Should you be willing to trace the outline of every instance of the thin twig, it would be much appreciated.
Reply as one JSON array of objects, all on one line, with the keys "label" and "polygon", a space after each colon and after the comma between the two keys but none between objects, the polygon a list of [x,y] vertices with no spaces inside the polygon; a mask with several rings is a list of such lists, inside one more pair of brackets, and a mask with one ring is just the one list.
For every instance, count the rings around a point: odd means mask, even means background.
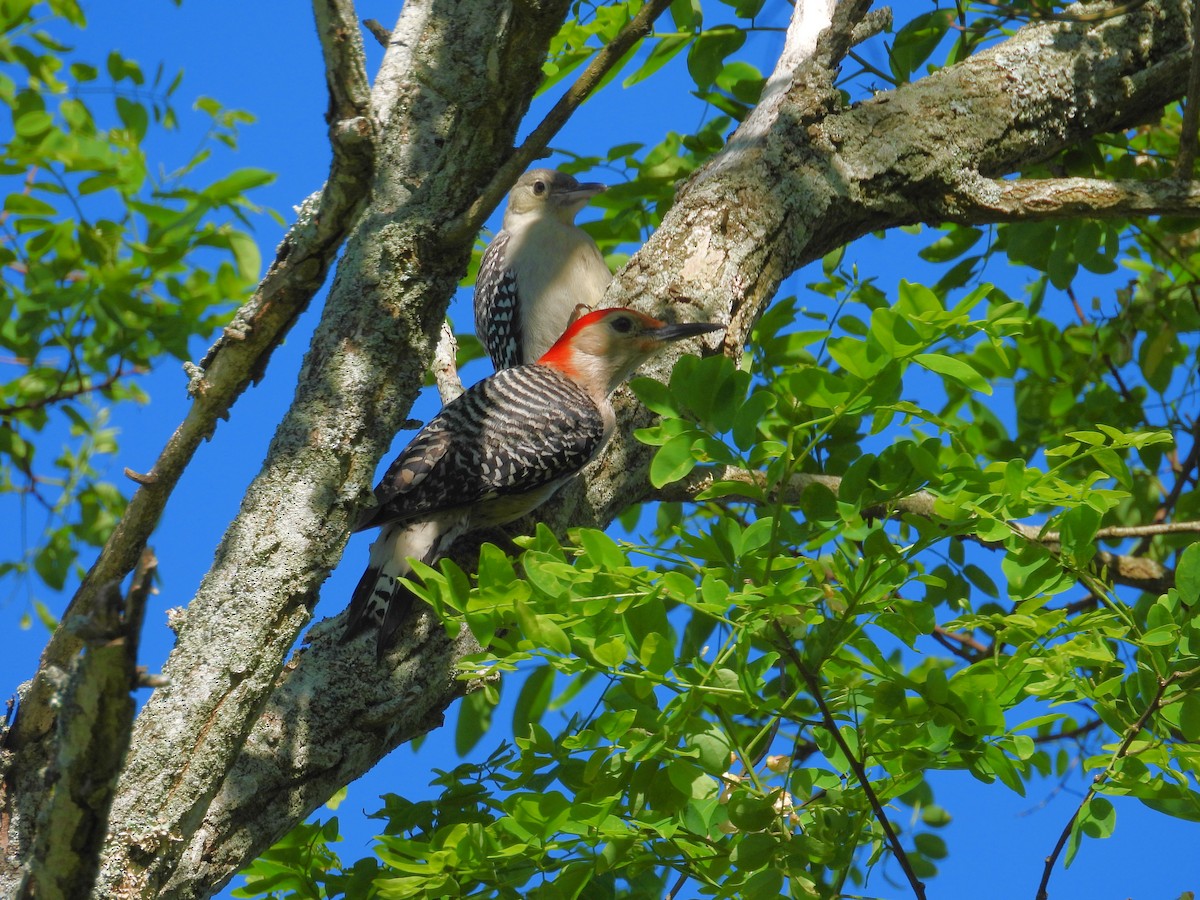
[{"label": "thin twig", "polygon": [[920,900],[925,900],[925,886],[917,877],[905,852],[867,776],[864,766],[856,757],[842,735],[832,714],[824,700],[816,674],[810,671],[798,654],[781,625],[776,621],[775,627],[780,639],[780,647],[793,663],[806,683],[821,714],[825,728],[833,738],[847,759],[866,795],[874,813],[884,832],[894,856],[902,868],[915,895]]},{"label": "thin twig", "polygon": [[136,366],[128,370],[119,367],[114,373],[97,383],[80,383],[77,387],[67,390],[60,390],[41,398],[25,403],[0,407],[0,415],[12,415],[18,412],[34,410],[56,403],[71,399],[96,391],[102,391],[111,387],[122,378],[131,375],[139,375],[144,374],[149,370],[141,366]]},{"label": "thin twig", "polygon": [[950,631],[941,626],[935,626],[932,635],[935,640],[953,654],[972,664],[989,654],[989,648],[969,634]]},{"label": "thin twig", "polygon": [[444,320],[431,364],[432,371],[443,405],[448,404],[463,393],[463,386],[458,374],[456,363],[458,345],[449,320]]},{"label": "thin twig", "polygon": [[1100,727],[1102,723],[1100,719],[1095,719],[1073,729],[1041,735],[1033,736],[1032,739],[1035,744],[1051,743],[1062,740],[1076,739],[1085,736]]},{"label": "thin twig", "polygon": [[[1106,366],[1117,385],[1121,396],[1132,405],[1136,405],[1137,403],[1121,375],[1120,371],[1108,353],[1104,351],[1102,358]],[[1077,316],[1083,325],[1088,326],[1092,324],[1088,319],[1076,295],[1073,285],[1069,285],[1066,290],[1075,310]]]},{"label": "thin twig", "polygon": [[1200,669],[1174,672],[1158,681],[1158,688],[1153,699],[1147,706],[1136,722],[1127,730],[1123,740],[1107,767],[1093,778],[1093,783],[1079,805],[1070,817],[1058,839],[1053,851],[1045,860],[1045,865],[1035,900],[1047,900],[1048,896],[1047,890],[1049,879],[1058,858],[1069,837],[1075,822],[1096,794],[1099,787],[1110,777],[1115,765],[1126,756],[1133,742],[1153,715],[1163,705],[1162,701],[1167,688],[1174,683],[1197,674]]}]

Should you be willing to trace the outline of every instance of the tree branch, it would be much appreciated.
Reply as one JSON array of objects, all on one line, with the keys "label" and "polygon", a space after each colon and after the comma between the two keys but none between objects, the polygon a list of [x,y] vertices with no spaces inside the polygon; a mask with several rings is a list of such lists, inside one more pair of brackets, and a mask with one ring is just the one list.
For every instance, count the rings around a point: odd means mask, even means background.
[{"label": "tree branch", "polygon": [[[653,499],[674,502],[695,502],[699,496],[718,482],[742,483],[753,489],[743,495],[723,494],[720,501],[759,502],[768,486],[765,474],[732,467],[697,467],[682,479],[650,494]],[[1108,572],[1115,582],[1149,592],[1162,593],[1174,585],[1174,572],[1155,561],[1139,556],[1114,554],[1100,549],[1094,557],[1096,563]],[[1098,540],[1148,536],[1175,533],[1200,534],[1200,522],[1177,522],[1130,526],[1113,526],[1098,530],[1095,536]],[[905,513],[933,519],[936,498],[928,492],[922,491],[887,502],[886,507],[873,507],[862,511],[864,515],[899,517]],[[800,473],[793,476],[785,487],[776,491],[769,501],[797,504],[806,490],[817,484],[837,495],[841,485],[841,477]],[[1060,533],[1043,531],[1041,527],[1009,521],[1010,528],[1027,541],[1044,545],[1054,552],[1061,541]],[[1000,550],[1002,542],[984,540],[973,535],[964,536],[986,547]]]},{"label": "tree branch", "polygon": [[1121,744],[1115,752],[1110,762],[1103,771],[1094,776],[1093,782],[1084,798],[1068,820],[1051,854],[1046,858],[1043,872],[1035,900],[1048,900],[1047,886],[1055,864],[1070,835],[1075,822],[1096,794],[1100,786],[1110,777],[1117,763],[1127,755],[1130,747],[1154,714],[1164,705],[1163,700],[1166,691],[1172,684],[1199,674],[1200,670],[1174,671],[1165,678],[1159,678],[1157,690],[1154,697],[1136,721],[1126,732]]},{"label": "tree branch", "polygon": [[[541,59],[566,10],[567,0],[512,5],[505,0],[454,3],[406,2],[373,87],[367,135],[377,142],[376,166],[363,172],[370,199],[350,237],[296,386],[295,401],[277,430],[264,464],[216,553],[214,564],[179,622],[177,644],[163,670],[171,685],[154,693],[136,721],[133,744],[117,796],[97,894],[191,898],[215,889],[302,816],[375,762],[389,748],[440,723],[445,703],[460,692],[451,661],[470,648],[469,640],[449,641],[438,626],[422,631],[420,650],[407,643],[412,658],[384,677],[361,643],[301,654],[316,670],[293,663],[281,680],[284,657],[310,616],[319,586],[337,562],[378,461],[402,425],[423,378],[449,300],[469,260],[473,234],[451,244],[438,239],[447,216],[468,208],[506,153],[541,74]],[[327,703],[341,692],[332,688],[292,694],[315,679],[356,688],[360,722],[350,729]],[[366,682],[391,686],[391,699],[361,689]],[[340,727],[320,742],[309,741],[328,721]],[[325,225],[346,229],[354,217]],[[418,697],[406,694],[415,683],[423,684]],[[272,691],[287,704],[273,705]]]},{"label": "tree branch", "polygon": [[62,692],[61,710],[57,723],[57,757],[54,768],[60,774],[42,811],[43,821],[36,837],[26,889],[30,896],[61,897],[86,897],[96,878],[102,844],[106,834],[115,787],[129,746],[135,704],[130,693],[137,687],[136,656],[144,608],[156,566],[154,553],[144,550],[128,596],[122,601],[118,584],[111,584],[100,602],[84,615],[64,620],[60,627],[72,631],[87,646]]},{"label": "tree branch", "polygon": [[807,667],[781,625],[776,621],[775,626],[780,641],[778,645],[792,662],[804,680],[820,712],[825,729],[838,745],[863,789],[876,818],[883,830],[893,855],[901,867],[916,897],[920,900],[925,899],[925,886],[917,877],[905,852],[866,773],[864,765],[857,758],[841,733],[833,716],[823,697],[817,674]]},{"label": "tree branch", "polygon": [[[357,213],[368,185],[361,163],[370,129],[365,120],[357,120],[353,127],[337,130],[332,135],[334,157],[326,187],[306,200],[299,209],[297,219],[280,244],[276,258],[257,289],[198,366],[188,365],[192,406],[132,496],[121,519],[66,609],[63,616],[86,615],[111,584],[119,584],[134,568],[174,488],[202,441],[212,436],[218,420],[226,418],[238,397],[263,371],[270,356],[317,291]],[[57,629],[46,646],[34,679],[20,688],[21,706],[7,745],[20,749],[53,733],[57,686],[84,644],[67,629]],[[39,753],[30,750],[28,757],[34,760]],[[43,758],[53,758],[55,753],[46,751]]]},{"label": "tree branch", "polygon": [[64,390],[60,389],[49,395],[24,403],[7,406],[0,406],[0,416],[10,416],[16,413],[38,409],[96,391],[102,391],[113,386],[121,379],[129,375],[143,375],[149,370],[140,366],[133,366],[129,371],[119,366],[115,372],[98,382],[80,380],[78,385],[74,388]]},{"label": "tree branch", "polygon": [[330,125],[343,120],[350,120],[370,114],[370,88],[365,66],[365,55],[357,17],[352,0],[313,0],[313,10],[325,65],[326,79],[330,103],[325,119]]},{"label": "tree branch", "polygon": [[1053,220],[1084,216],[1092,218],[1125,218],[1158,215],[1200,216],[1200,184],[1181,180],[1139,181],[1133,180],[1113,181],[1079,178],[1024,179],[1013,181],[986,178],[972,173],[962,178],[947,192],[929,198],[922,210],[924,220],[932,222],[952,221],[967,224]]}]

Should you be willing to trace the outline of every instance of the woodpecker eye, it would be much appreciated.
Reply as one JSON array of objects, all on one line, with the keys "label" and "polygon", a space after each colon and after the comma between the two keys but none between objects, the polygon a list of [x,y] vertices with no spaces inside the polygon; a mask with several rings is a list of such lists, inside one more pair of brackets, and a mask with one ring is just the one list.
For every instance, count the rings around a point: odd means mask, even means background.
[{"label": "woodpecker eye", "polygon": [[539,180],[534,182],[533,187],[533,191],[536,196],[542,196],[547,190],[546,182]]},{"label": "woodpecker eye", "polygon": [[628,333],[633,329],[634,324],[631,318],[627,316],[620,316],[612,320],[611,325],[612,329],[620,333]]}]

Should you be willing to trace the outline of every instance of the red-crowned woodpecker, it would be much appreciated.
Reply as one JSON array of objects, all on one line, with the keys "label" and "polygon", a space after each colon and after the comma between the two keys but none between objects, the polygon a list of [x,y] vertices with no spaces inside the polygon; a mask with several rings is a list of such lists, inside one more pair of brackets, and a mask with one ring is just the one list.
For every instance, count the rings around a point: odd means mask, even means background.
[{"label": "red-crowned woodpecker", "polygon": [[601,183],[580,183],[572,176],[549,169],[534,169],[521,176],[511,190],[502,226],[484,254],[476,282],[474,299],[476,332],[497,370],[534,362],[551,347],[567,327],[577,305],[596,309],[612,276],[596,244],[588,234],[573,223],[576,215],[591,197],[606,189]]},{"label": "red-crowned woodpecker", "polygon": [[345,641],[374,624],[379,626],[377,652],[382,655],[414,597],[398,579],[411,573],[410,557],[433,565],[458,537],[473,529],[509,523],[539,506],[598,454],[612,434],[615,419],[609,396],[641,363],[670,342],[723,329],[722,325],[704,323],[668,324],[630,309],[614,308],[582,314],[536,363],[503,370],[474,385],[442,410],[393,461],[374,492],[377,504],[362,515],[355,530],[383,527],[371,548],[369,563],[351,598]]}]

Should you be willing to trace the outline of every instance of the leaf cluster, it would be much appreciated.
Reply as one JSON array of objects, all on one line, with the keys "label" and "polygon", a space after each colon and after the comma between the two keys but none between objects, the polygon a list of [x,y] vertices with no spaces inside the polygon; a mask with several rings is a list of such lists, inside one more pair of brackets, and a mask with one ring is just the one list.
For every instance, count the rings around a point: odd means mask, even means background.
[{"label": "leaf cluster", "polygon": [[[35,3],[13,1],[0,6],[0,100],[13,126],[0,148],[0,172],[4,196],[0,221],[0,354],[0,490],[44,513],[45,527],[25,530],[17,556],[0,560],[0,575],[37,580],[52,591],[61,590],[75,567],[80,545],[101,546],[124,508],[125,498],[108,476],[103,458],[117,452],[117,435],[108,423],[113,405],[148,400],[137,378],[168,359],[188,360],[198,338],[207,338],[226,321],[257,280],[262,265],[257,245],[247,230],[258,211],[246,193],[273,180],[271,172],[241,168],[205,184],[200,175],[216,144],[235,149],[238,128],[253,118],[205,97],[195,103],[207,126],[199,148],[176,170],[157,174],[148,162],[147,144],[180,127],[175,104],[183,72],[170,76],[161,65],[149,76],[138,63],[113,50],[101,65],[74,58],[67,26],[84,27],[83,10],[74,2],[49,3],[49,18]],[[47,446],[62,446],[56,458],[42,459]],[[44,605],[34,601],[44,620],[52,621]]]}]

